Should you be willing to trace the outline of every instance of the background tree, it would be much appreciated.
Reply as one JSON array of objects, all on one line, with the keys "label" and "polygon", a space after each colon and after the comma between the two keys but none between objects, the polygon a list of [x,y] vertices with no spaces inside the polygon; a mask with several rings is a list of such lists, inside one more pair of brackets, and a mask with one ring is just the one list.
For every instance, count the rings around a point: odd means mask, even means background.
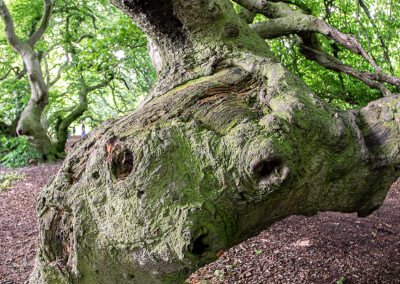
[{"label": "background tree", "polygon": [[[0,34],[0,43],[1,47],[0,51],[1,61],[0,67],[1,73],[0,82],[1,86],[0,91],[0,104],[1,130],[8,136],[16,136],[16,128],[21,114],[29,98],[30,89],[29,88],[29,83],[26,77],[26,69],[22,63],[18,54],[7,42],[5,34]],[[13,9],[17,14],[18,21],[23,21],[23,29],[17,31],[21,37],[29,37],[40,20],[40,14],[35,13],[37,9],[41,12],[41,7],[38,6],[36,2],[28,7],[21,7],[20,3],[14,2]],[[0,26],[3,27],[2,21],[0,21]]]},{"label": "background tree", "polygon": [[[365,216],[380,206],[390,186],[400,173],[399,128],[400,97],[389,93],[398,86],[398,78],[379,65],[354,35],[343,33],[325,21],[309,14],[313,11],[306,3],[295,2],[295,8],[290,3],[260,0],[234,1],[248,10],[238,14],[229,0],[197,0],[127,1],[111,1],[129,15],[150,38],[161,60],[156,85],[141,107],[127,116],[106,121],[71,150],[61,170],[40,195],[38,205],[40,230],[38,255],[31,283],[180,283],[193,270],[215,259],[218,251],[228,248],[261,231],[274,222],[293,214],[311,215],[324,210],[352,212]],[[380,92],[383,97],[358,110],[340,111],[317,96],[294,74],[277,60],[263,39],[292,35],[302,54],[329,69],[348,74]],[[340,44],[366,62],[366,70],[341,62],[340,54],[333,50],[333,55],[323,49],[324,36],[333,44]],[[252,13],[263,14],[268,20],[252,23]]]},{"label": "background tree", "polygon": [[22,58],[27,75],[31,88],[31,96],[18,122],[17,133],[26,135],[31,138],[32,144],[41,151],[46,158],[52,159],[56,156],[56,152],[41,123],[41,119],[42,113],[48,102],[49,95],[47,86],[44,81],[43,75],[40,64],[40,56],[42,55],[35,52],[35,47],[37,43],[46,31],[50,21],[53,4],[51,0],[43,0],[43,13],[42,18],[38,27],[34,27],[33,32],[29,35],[28,39],[24,40],[17,36],[12,18],[3,0],[0,3],[0,16],[3,22],[4,26],[5,35],[9,44]]},{"label": "background tree", "polygon": [[[78,2],[58,1],[48,31],[36,46],[36,53],[40,56],[43,79],[46,88],[50,90],[49,99],[50,103],[44,109],[44,120],[48,122],[44,130],[56,142],[52,146],[54,151],[61,154],[64,150],[68,127],[84,113],[97,123],[111,116],[116,116],[134,108],[135,104],[126,104],[127,101],[135,100],[147,92],[154,80],[155,75],[145,50],[145,37],[126,17],[108,5],[103,0],[103,5],[93,5],[94,9],[86,8]],[[3,43],[6,48],[2,50],[4,61],[3,77],[8,79],[1,81],[1,89],[4,94],[0,102],[3,106],[4,122],[0,125],[6,134],[11,135],[15,132],[15,122],[19,121],[20,108],[25,106],[24,99],[16,93],[23,91],[26,81],[22,80],[26,72],[20,72],[18,80],[11,78],[10,73],[19,70],[24,71],[13,51],[7,46],[4,38]],[[28,37],[24,34],[32,34],[40,20],[42,12],[41,1],[34,1],[34,5],[21,1],[16,1],[9,5],[17,24],[16,34],[21,38]],[[137,49],[125,48],[128,41],[137,43]],[[35,143],[39,150],[43,150],[44,145]],[[133,80],[125,80],[133,75],[137,77]],[[92,98],[88,97],[89,92],[93,94]],[[131,89],[128,96],[126,88]],[[124,61],[123,68],[119,66]],[[11,83],[16,80],[20,83]],[[50,151],[46,146],[45,151]]]},{"label": "background tree", "polygon": [[[57,105],[50,110],[57,140],[56,146],[58,151],[62,152],[65,146],[69,126],[89,110],[89,94],[105,88],[109,89],[102,94],[97,92],[98,100],[107,103],[107,96],[113,100],[103,108],[100,112],[110,109],[117,109],[111,114],[115,116],[124,112],[126,107],[131,111],[136,106],[132,104],[128,107],[126,102],[130,97],[134,99],[149,90],[155,75],[145,50],[146,40],[143,34],[124,17],[116,13],[116,9],[111,9],[105,14],[101,14],[101,7],[94,5],[92,10],[75,4],[71,7],[69,6],[63,7],[65,13],[58,19],[59,23],[58,28],[60,33],[57,37],[60,45],[52,47],[57,49],[56,57],[60,51],[64,53],[65,62],[61,64],[56,76],[58,79],[63,73],[65,82],[69,82],[66,94],[76,94],[78,103],[74,106],[69,106],[67,111],[65,107],[57,109]],[[130,89],[126,77],[136,74],[138,79],[130,83],[138,86],[134,92],[127,95],[125,89]],[[97,121],[111,116],[104,114],[102,116],[90,115],[89,117]],[[138,62],[148,73],[140,74],[134,70],[140,70]],[[147,85],[142,88],[136,83],[146,79]],[[127,41],[135,45],[127,50],[126,46]],[[46,72],[50,78],[50,71]],[[53,54],[49,54],[50,60]],[[124,63],[124,67],[118,67]],[[65,102],[65,98],[60,101]]]}]

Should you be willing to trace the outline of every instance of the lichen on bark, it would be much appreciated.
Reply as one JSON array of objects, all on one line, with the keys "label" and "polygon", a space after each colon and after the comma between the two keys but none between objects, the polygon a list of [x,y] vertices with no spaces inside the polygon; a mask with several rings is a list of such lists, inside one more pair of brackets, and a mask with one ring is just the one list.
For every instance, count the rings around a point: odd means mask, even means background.
[{"label": "lichen on bark", "polygon": [[[160,83],[146,102],[136,111],[124,117],[106,121],[73,147],[60,171],[38,197],[38,210],[40,231],[38,255],[30,283],[180,283],[195,269],[216,259],[216,254],[256,234],[278,220],[294,214],[311,215],[324,210],[351,212],[367,215],[381,204],[390,185],[399,174],[398,127],[399,97],[390,97],[370,105],[360,111],[337,111],[312,94],[308,87],[273,58],[267,47],[239,18],[235,18],[229,1],[164,1],[159,12],[151,1],[116,1],[155,39],[163,59]],[[199,17],[218,21],[212,36],[218,35],[213,46],[217,60],[211,62],[208,52],[197,53],[211,41],[204,38],[209,29]],[[172,11],[172,15],[165,15],[176,28],[181,23],[183,32],[156,29],[160,23],[154,19],[160,11]],[[180,52],[193,49],[184,60],[175,55],[169,58],[164,55],[170,44],[180,47]],[[227,37],[248,37],[248,45],[241,46]],[[174,63],[183,76],[179,77],[164,68]],[[235,27],[223,20],[230,17],[234,19]],[[194,60],[194,69],[187,69],[189,60]],[[255,48],[254,42],[259,42],[263,45]],[[210,69],[203,68],[208,61]]]}]

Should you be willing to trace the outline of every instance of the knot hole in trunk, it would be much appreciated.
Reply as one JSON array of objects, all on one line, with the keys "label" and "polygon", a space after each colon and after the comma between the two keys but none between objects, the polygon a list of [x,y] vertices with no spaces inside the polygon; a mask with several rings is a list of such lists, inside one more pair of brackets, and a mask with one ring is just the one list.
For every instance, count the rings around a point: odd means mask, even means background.
[{"label": "knot hole in trunk", "polygon": [[278,174],[279,173],[281,168],[282,168],[282,163],[280,159],[274,158],[275,159],[267,160],[261,160],[257,159],[252,161],[250,165],[252,171],[259,180],[265,180],[271,178],[274,174]]},{"label": "knot hole in trunk", "polygon": [[205,241],[206,238],[208,234],[206,233],[204,233],[200,235],[194,240],[193,245],[191,252],[196,255],[201,256],[205,253],[209,246]]},{"label": "knot hole in trunk", "polygon": [[125,179],[127,177],[133,172],[134,168],[134,157],[133,153],[129,149],[125,149],[121,151],[114,149],[112,157],[111,166],[111,168],[113,175],[117,180],[121,179]]}]

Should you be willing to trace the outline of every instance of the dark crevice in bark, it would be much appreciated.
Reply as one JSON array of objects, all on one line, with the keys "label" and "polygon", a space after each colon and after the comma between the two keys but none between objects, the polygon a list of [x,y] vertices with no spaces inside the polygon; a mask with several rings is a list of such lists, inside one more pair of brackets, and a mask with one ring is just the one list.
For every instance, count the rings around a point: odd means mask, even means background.
[{"label": "dark crevice in bark", "polygon": [[266,179],[270,177],[273,172],[282,166],[282,162],[278,159],[273,159],[269,161],[267,160],[266,160],[259,162],[255,165],[252,168],[253,172],[256,174],[259,179]]},{"label": "dark crevice in bark", "polygon": [[202,256],[204,252],[208,249],[209,246],[205,241],[207,234],[202,234],[196,238],[193,243],[193,247],[191,251],[194,254],[200,256]]},{"label": "dark crevice in bark", "polygon": [[113,150],[111,165],[111,170],[113,174],[114,177],[119,180],[128,177],[134,170],[134,157],[133,153],[129,149],[125,149],[121,151],[118,148]]},{"label": "dark crevice in bark", "polygon": [[96,179],[96,180],[100,178],[100,175],[98,171],[97,171],[92,174],[92,178]]},{"label": "dark crevice in bark", "polygon": [[145,0],[124,0],[123,4],[130,9],[133,13],[138,14],[142,14],[141,17],[145,17],[148,24],[152,25],[152,28],[158,32],[169,37],[174,40],[182,40],[184,37],[182,31],[183,26],[179,19],[177,19],[174,15],[172,2],[169,0],[151,1]]},{"label": "dark crevice in bark", "polygon": [[365,142],[367,147],[371,149],[374,149],[383,147],[390,139],[391,134],[391,130],[383,126],[382,122],[377,122],[369,128],[368,132],[369,133],[365,135]]}]

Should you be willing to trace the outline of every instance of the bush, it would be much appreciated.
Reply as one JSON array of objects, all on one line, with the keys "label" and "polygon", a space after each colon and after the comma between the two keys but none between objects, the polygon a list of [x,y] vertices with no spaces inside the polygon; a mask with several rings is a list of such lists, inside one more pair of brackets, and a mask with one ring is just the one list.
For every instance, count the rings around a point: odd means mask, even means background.
[{"label": "bush", "polygon": [[29,165],[29,160],[34,159],[40,159],[41,157],[40,153],[34,148],[30,145],[26,137],[20,137],[12,138],[0,137],[0,165],[8,167],[21,167]]}]

